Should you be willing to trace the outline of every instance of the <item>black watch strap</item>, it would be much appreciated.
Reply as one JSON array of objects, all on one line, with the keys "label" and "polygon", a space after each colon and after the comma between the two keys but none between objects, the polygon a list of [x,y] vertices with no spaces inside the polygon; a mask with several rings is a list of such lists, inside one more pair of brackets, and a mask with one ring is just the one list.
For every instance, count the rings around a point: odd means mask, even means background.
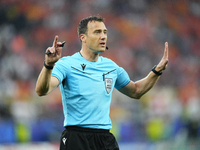
[{"label": "black watch strap", "polygon": [[50,70],[53,69],[53,66],[49,66],[45,64],[45,60],[44,63],[45,68]]},{"label": "black watch strap", "polygon": [[154,69],[158,66],[156,64],[152,69],[152,70],[156,75],[160,76],[162,73],[163,72],[159,72]]}]

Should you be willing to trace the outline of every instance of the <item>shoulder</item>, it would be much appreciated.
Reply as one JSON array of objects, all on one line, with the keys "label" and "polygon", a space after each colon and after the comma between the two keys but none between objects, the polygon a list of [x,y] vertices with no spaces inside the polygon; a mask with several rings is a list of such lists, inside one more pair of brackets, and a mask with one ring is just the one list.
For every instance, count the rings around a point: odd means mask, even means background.
[{"label": "shoulder", "polygon": [[112,66],[116,68],[120,68],[119,67],[114,61],[109,58],[101,56],[100,55],[101,63],[107,66]]},{"label": "shoulder", "polygon": [[74,57],[76,57],[76,53],[71,56],[65,56],[61,58],[56,62],[55,67],[56,68],[64,69],[65,68],[69,68],[72,62],[73,64],[74,60]]},{"label": "shoulder", "polygon": [[126,72],[126,71],[112,60],[108,58],[104,57],[101,56],[102,61],[104,66],[109,67],[107,68],[112,68],[116,69],[118,75],[122,74],[122,73]]},{"label": "shoulder", "polygon": [[78,59],[78,53],[76,53],[70,56],[65,56],[61,58],[60,58],[58,62],[62,62],[63,64],[63,60],[65,62],[69,62],[76,59],[77,57]]},{"label": "shoulder", "polygon": [[118,65],[112,60],[106,57],[100,56],[101,61],[102,63],[106,63],[107,65],[107,63],[113,65],[117,67]]}]

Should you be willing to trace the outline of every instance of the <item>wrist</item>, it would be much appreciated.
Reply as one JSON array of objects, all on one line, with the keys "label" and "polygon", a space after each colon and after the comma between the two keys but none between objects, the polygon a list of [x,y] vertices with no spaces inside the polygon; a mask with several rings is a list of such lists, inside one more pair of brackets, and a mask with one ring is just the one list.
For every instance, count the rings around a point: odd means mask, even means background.
[{"label": "wrist", "polygon": [[155,73],[153,74],[156,74],[158,76],[162,75],[162,72],[157,70],[156,68],[157,66],[156,64],[152,69],[151,71]]},{"label": "wrist", "polygon": [[45,68],[50,70],[53,69],[54,65],[45,64],[47,63],[44,61],[44,64],[43,64]]}]

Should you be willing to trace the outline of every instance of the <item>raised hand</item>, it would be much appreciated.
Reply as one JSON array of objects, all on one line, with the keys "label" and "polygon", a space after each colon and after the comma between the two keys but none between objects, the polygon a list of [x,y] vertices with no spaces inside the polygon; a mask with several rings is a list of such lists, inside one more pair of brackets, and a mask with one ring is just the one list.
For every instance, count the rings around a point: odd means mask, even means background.
[{"label": "raised hand", "polygon": [[56,35],[54,39],[52,47],[48,47],[46,50],[45,61],[46,65],[51,66],[53,66],[55,63],[56,62],[61,58],[61,53],[63,45],[64,47],[65,42],[61,43],[62,42],[58,42],[58,36]]},{"label": "raised hand", "polygon": [[167,68],[168,60],[169,62],[168,57],[168,42],[165,42],[164,54],[160,62],[159,63],[156,68],[156,71],[161,72]]}]

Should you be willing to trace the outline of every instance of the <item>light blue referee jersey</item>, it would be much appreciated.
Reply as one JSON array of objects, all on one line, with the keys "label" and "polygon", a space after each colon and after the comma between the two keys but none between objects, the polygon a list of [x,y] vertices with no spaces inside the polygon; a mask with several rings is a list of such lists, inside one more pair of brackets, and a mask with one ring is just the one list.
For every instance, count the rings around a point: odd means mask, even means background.
[{"label": "light blue referee jersey", "polygon": [[59,84],[61,92],[64,115],[64,126],[70,126],[74,125],[84,127],[102,129],[111,129],[112,126],[111,121],[109,116],[111,99],[113,88],[119,89],[123,87],[129,83],[130,79],[128,75],[124,69],[120,67],[110,59],[100,56],[96,62],[90,62],[83,58],[79,52],[78,52],[73,55],[61,58],[54,67],[51,75],[59,79],[60,84]]}]

